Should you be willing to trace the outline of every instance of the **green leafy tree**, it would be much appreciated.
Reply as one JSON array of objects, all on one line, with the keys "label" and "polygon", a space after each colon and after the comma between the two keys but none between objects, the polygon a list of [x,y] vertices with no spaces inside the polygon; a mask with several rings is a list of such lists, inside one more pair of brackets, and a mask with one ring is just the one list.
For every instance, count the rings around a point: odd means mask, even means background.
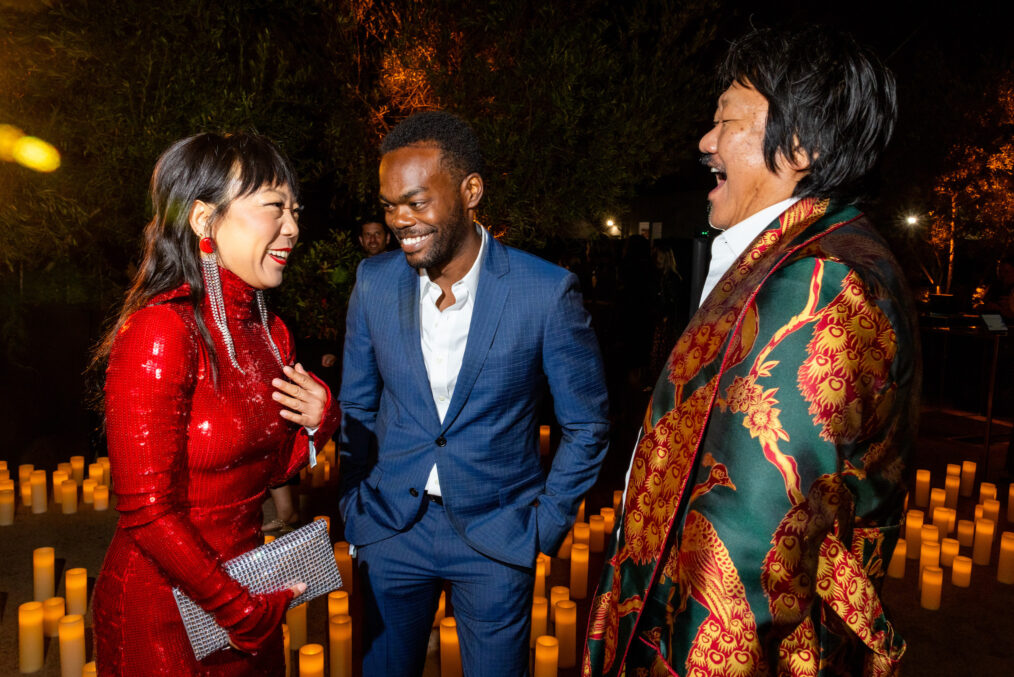
[{"label": "green leafy tree", "polygon": [[[51,175],[38,174],[12,163],[0,162],[0,180],[7,208],[0,210],[0,292],[15,311],[5,319],[16,320],[18,307],[28,303],[92,302],[106,308],[119,299],[131,265],[140,253],[140,233],[150,214],[146,200],[147,184],[156,158],[172,141],[201,131],[256,130],[276,140],[297,165],[307,195],[334,194],[344,157],[331,158],[320,151],[322,130],[326,127],[335,143],[364,136],[350,98],[339,95],[347,79],[343,69],[349,63],[344,35],[351,23],[327,4],[294,0],[251,0],[241,3],[207,3],[197,0],[169,3],[138,3],[125,0],[59,0],[24,10],[0,8],[0,87],[0,120],[53,143],[62,153],[62,167]],[[5,330],[12,338],[20,335],[17,326]],[[312,213],[306,231],[316,226]]]},{"label": "green leafy tree", "polygon": [[355,270],[364,256],[350,234],[344,231],[332,230],[327,236],[307,245],[299,244],[286,270],[284,283],[272,293],[273,306],[293,327],[297,327],[300,337],[336,341],[344,335],[344,321],[348,300],[355,282]]},{"label": "green leafy tree", "polygon": [[972,244],[973,254],[985,259],[984,268],[991,269],[1001,257],[1014,249],[1014,163],[1014,78],[1008,73],[987,93],[988,101],[973,117],[974,125],[967,141],[956,144],[951,150],[947,170],[938,177],[934,189],[937,205],[931,215],[930,243],[933,248],[943,289],[950,291],[954,276],[955,249],[959,240]]},{"label": "green leafy tree", "polygon": [[492,0],[479,7],[456,2],[425,2],[421,0],[360,0],[347,3],[360,28],[361,77],[357,95],[370,112],[368,121],[377,140],[392,125],[417,110],[438,107],[453,110],[472,122],[484,144],[488,165],[482,220],[517,243],[539,248],[550,234],[587,234],[609,214],[620,213],[635,187],[672,171],[680,154],[672,149],[685,147],[712,101],[698,93],[713,71],[699,66],[704,49],[711,44],[714,28],[708,18],[717,3],[705,0],[678,3],[661,0],[561,2],[548,3],[531,0]]}]

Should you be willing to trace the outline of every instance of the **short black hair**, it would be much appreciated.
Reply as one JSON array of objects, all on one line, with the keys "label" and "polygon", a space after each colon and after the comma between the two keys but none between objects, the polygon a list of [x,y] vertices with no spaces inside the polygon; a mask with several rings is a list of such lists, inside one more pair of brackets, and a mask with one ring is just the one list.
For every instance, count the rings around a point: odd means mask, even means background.
[{"label": "short black hair", "polygon": [[732,44],[720,72],[720,83],[724,89],[735,83],[753,88],[765,97],[769,105],[764,140],[765,163],[774,172],[778,152],[791,159],[798,149],[808,155],[809,171],[796,186],[794,196],[844,199],[853,202],[863,196],[866,178],[891,138],[897,115],[897,107],[894,75],[870,50],[857,44],[848,34],[821,26],[809,26],[793,30],[763,28],[754,30]]},{"label": "short black hair", "polygon": [[357,228],[358,232],[358,236],[362,237],[365,225],[371,224],[375,223],[381,225],[385,233],[387,233],[388,229],[386,225],[382,219],[368,219],[359,223]]},{"label": "short black hair", "polygon": [[484,162],[477,137],[472,129],[463,119],[447,111],[436,110],[420,112],[412,115],[394,127],[381,142],[380,149],[381,156],[407,146],[432,144],[441,149],[441,163],[460,180],[472,173],[483,174]]}]

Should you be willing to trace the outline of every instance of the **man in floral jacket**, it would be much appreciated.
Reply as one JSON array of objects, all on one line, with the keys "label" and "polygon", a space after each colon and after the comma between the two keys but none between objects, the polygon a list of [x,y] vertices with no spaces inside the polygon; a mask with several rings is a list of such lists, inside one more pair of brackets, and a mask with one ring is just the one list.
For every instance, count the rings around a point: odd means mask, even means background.
[{"label": "man in floral jacket", "polygon": [[584,675],[880,675],[893,673],[905,647],[885,616],[877,593],[898,535],[905,490],[903,478],[914,433],[919,385],[917,333],[912,308],[898,265],[866,217],[854,206],[866,177],[891,137],[896,111],[893,75],[871,54],[844,35],[810,27],[795,33],[756,31],[732,45],[721,74],[723,87],[712,129],[701,139],[700,148],[718,183],[709,195],[711,225],[719,230],[701,306],[676,345],[656,385],[631,465],[620,527],[593,604],[583,670]]}]

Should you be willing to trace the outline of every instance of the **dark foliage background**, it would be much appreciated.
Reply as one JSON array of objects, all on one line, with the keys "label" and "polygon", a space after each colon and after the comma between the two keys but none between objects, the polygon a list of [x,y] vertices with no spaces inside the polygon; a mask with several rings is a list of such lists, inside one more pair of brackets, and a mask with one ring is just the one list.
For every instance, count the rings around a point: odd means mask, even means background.
[{"label": "dark foliage background", "polygon": [[[541,253],[579,250],[560,239],[598,237],[604,217],[629,218],[641,198],[691,192],[700,202],[711,178],[696,164],[697,140],[709,123],[715,94],[711,75],[726,45],[751,25],[820,21],[845,27],[876,49],[898,75],[901,118],[895,140],[882,168],[883,193],[870,207],[919,283],[929,276],[973,288],[1010,246],[1010,47],[998,2],[936,8],[906,3],[861,2],[829,6],[794,0],[761,3],[712,0],[483,0],[253,0],[146,2],[134,0],[0,0],[0,121],[51,142],[62,152],[62,168],[51,174],[38,174],[11,162],[0,162],[0,369],[6,403],[0,422],[14,430],[10,449],[22,449],[41,427],[93,426],[78,412],[86,390],[80,377],[90,347],[121,296],[140,254],[139,236],[150,212],[145,197],[153,161],[171,141],[204,130],[254,129],[275,139],[293,160],[303,181],[302,243],[275,303],[299,336],[328,337],[339,331],[358,255],[352,233],[356,223],[376,216],[376,145],[390,127],[416,110],[438,107],[454,110],[474,124],[488,156],[487,192],[480,219],[506,240]],[[922,219],[915,230],[903,226],[903,216],[914,212]]]}]

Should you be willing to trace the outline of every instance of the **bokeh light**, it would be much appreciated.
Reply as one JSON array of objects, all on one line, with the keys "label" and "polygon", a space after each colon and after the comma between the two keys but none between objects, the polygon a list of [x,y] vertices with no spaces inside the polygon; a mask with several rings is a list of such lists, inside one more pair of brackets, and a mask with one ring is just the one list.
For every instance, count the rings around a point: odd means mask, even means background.
[{"label": "bokeh light", "polygon": [[11,125],[3,124],[0,127],[0,160],[16,162],[30,169],[41,172],[52,172],[60,167],[61,159],[59,151],[53,146],[44,140],[31,136],[27,136],[19,129]]}]

